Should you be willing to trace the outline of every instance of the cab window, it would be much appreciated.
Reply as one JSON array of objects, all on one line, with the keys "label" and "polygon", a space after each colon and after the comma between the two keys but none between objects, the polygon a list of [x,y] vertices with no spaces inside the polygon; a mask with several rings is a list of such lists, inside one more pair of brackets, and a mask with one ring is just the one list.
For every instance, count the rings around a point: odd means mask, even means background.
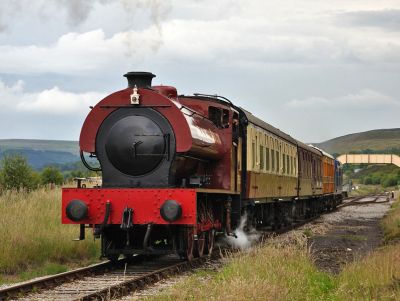
[{"label": "cab window", "polygon": [[211,106],[209,108],[209,119],[219,128],[228,128],[229,126],[229,110]]}]

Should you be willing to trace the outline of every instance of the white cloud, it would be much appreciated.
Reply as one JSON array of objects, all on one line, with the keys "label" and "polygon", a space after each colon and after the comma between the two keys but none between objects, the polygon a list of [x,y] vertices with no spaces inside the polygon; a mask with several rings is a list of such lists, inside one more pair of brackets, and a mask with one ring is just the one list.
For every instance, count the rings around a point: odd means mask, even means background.
[{"label": "white cloud", "polygon": [[[142,29],[135,28],[125,29],[107,36],[102,28],[84,32],[72,32],[62,35],[52,45],[0,45],[0,69],[2,73],[25,74],[35,74],[52,73],[76,75],[105,70],[116,70],[126,65],[133,66],[145,66],[151,63],[162,65],[168,62],[187,64],[207,64],[211,66],[233,66],[245,68],[263,68],[271,64],[314,65],[345,64],[370,64],[389,63],[392,67],[400,64],[400,39],[391,32],[368,30],[358,27],[344,27],[337,24],[338,14],[333,9],[341,5],[332,5],[331,11],[324,5],[316,3],[310,12],[305,10],[309,5],[304,3],[298,8],[290,7],[285,1],[281,6],[262,3],[248,4],[240,0],[234,10],[210,20],[205,19],[195,12],[191,11],[198,19],[185,17],[165,18],[168,9],[157,1],[142,1],[133,8],[149,5],[152,13],[149,18],[154,19],[154,24]],[[220,11],[221,7],[206,1],[201,4],[211,11]],[[81,18],[85,18],[92,6],[83,6]]]},{"label": "white cloud", "polygon": [[35,45],[25,46],[0,46],[0,68],[3,73],[25,74],[40,73],[76,74],[88,72],[93,72],[97,70],[103,70],[124,64],[132,64],[140,62],[145,56],[150,54],[157,50],[160,45],[159,31],[154,27],[148,29],[140,32],[131,31],[118,33],[108,38],[101,29],[80,34],[76,33],[69,33],[61,36],[55,44],[50,46],[39,46]]},{"label": "white cloud", "polygon": [[337,97],[326,98],[324,97],[311,97],[303,99],[294,99],[286,103],[286,107],[293,109],[308,108],[306,109],[324,110],[328,108],[345,109],[343,110],[349,109],[366,110],[374,108],[380,108],[387,109],[400,107],[400,102],[395,98],[373,90],[367,89],[359,91],[359,92]]},{"label": "white cloud", "polygon": [[[398,110],[400,95],[398,76],[400,64],[400,43],[397,18],[400,5],[398,0],[331,1],[298,0],[294,6],[292,0],[273,1],[215,0],[182,1],[178,0],[87,0],[54,0],[20,1],[6,0],[0,2],[0,76],[13,85],[6,85],[0,81],[0,103],[4,109],[0,114],[1,125],[14,124],[13,129],[4,133],[12,137],[66,137],[76,139],[89,104],[95,104],[98,92],[76,92],[81,91],[114,91],[126,84],[120,76],[128,70],[148,70],[157,74],[155,81],[176,85],[180,92],[209,92],[228,96],[240,105],[258,114],[265,120],[307,141],[316,141],[361,128],[356,126],[393,126],[397,119],[394,115]],[[315,129],[314,121],[320,123],[318,136],[312,136]],[[303,122],[296,122],[299,114],[296,108],[304,114]],[[343,116],[349,116],[339,125],[331,125]],[[26,126],[21,130],[15,130],[17,121]],[[24,79],[26,87],[15,79]],[[348,108],[358,108],[347,115]],[[95,99],[94,103],[88,103],[87,99]],[[361,122],[368,116],[368,124]],[[2,31],[1,25],[6,25],[6,31]],[[53,134],[47,133],[43,128],[51,130]],[[53,99],[61,100],[60,106]],[[13,118],[5,116],[9,111]]]},{"label": "white cloud", "polygon": [[10,115],[23,112],[41,115],[55,115],[72,116],[70,115],[86,116],[89,110],[89,106],[94,105],[104,97],[104,93],[95,92],[75,93],[60,90],[60,88],[56,87],[38,92],[28,92],[24,91],[24,83],[19,81],[12,85],[6,85],[4,82],[0,81],[0,105],[7,110]]}]

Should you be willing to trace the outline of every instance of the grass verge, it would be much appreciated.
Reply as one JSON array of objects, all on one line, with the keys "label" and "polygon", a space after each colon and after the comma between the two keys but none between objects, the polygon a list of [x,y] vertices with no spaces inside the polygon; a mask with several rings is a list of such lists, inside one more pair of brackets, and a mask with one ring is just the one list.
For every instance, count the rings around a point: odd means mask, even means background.
[{"label": "grass verge", "polygon": [[0,197],[0,283],[23,280],[38,276],[57,273],[79,265],[97,261],[99,254],[99,244],[89,239],[78,242],[72,241],[78,234],[78,228],[74,225],[61,225],[61,189],[50,190],[46,189],[40,189],[29,193],[25,192],[4,192]]},{"label": "grass verge", "polygon": [[257,247],[249,251],[227,257],[228,263],[217,272],[197,272],[186,280],[161,295],[149,298],[149,300],[318,300],[327,300],[328,294],[335,285],[334,279],[329,275],[316,269],[307,254],[306,240],[302,239],[292,243],[270,241],[263,246]]},{"label": "grass verge", "polygon": [[386,241],[389,242],[392,240],[396,240],[400,239],[400,196],[395,203],[394,203],[389,211],[382,221],[382,225]]}]

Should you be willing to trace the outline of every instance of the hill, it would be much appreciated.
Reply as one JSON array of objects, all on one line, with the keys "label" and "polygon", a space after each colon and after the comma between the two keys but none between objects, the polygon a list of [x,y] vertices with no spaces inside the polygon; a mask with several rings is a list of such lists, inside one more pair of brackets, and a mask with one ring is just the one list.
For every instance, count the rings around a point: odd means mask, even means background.
[{"label": "hill", "polygon": [[[47,140],[21,139],[12,139],[0,140],[0,159],[4,154],[13,153],[18,153],[26,157],[30,165],[36,169],[40,169],[45,166],[51,164],[61,165],[73,163],[80,161],[79,154],[79,146],[77,141]],[[394,129],[385,129],[373,130],[365,132],[351,134],[339,137],[320,143],[312,143],[316,146],[332,154],[353,153],[361,152],[372,153],[395,153],[400,154],[400,128]]]},{"label": "hill", "polygon": [[332,154],[355,153],[359,153],[363,152],[368,153],[400,153],[400,128],[393,129],[381,129],[351,134],[339,137],[320,143],[312,143],[316,146]]},{"label": "hill", "polygon": [[27,157],[28,163],[36,169],[40,169],[46,165],[55,164],[66,164],[76,162],[80,160],[79,155],[79,147],[77,141],[40,140],[24,139],[9,139],[5,140],[0,140],[0,158],[6,154],[12,154],[17,153]]}]

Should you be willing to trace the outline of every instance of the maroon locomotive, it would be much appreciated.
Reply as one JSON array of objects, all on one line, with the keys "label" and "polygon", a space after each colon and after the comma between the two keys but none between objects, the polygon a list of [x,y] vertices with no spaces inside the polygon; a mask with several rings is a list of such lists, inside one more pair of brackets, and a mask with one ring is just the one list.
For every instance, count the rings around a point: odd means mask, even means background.
[{"label": "maroon locomotive", "polygon": [[128,257],[134,254],[162,254],[175,252],[189,259],[212,252],[216,232],[233,235],[232,230],[237,225],[242,214],[247,211],[249,225],[257,227],[279,227],[294,220],[318,213],[336,206],[341,197],[340,190],[322,192],[322,163],[324,154],[319,150],[301,143],[231,103],[228,99],[218,96],[199,94],[188,96],[179,95],[174,87],[150,85],[154,74],[146,72],[130,72],[124,75],[128,78],[128,88],[114,93],[101,100],[89,113],[82,128],[79,142],[82,160],[87,167],[93,169],[86,161],[83,153],[88,153],[99,161],[102,178],[102,187],[90,188],[64,188],[62,196],[63,211],[61,220],[66,224],[81,224],[80,239],[84,238],[85,225],[92,228],[95,237],[101,237],[102,255],[115,261],[121,254]]}]

